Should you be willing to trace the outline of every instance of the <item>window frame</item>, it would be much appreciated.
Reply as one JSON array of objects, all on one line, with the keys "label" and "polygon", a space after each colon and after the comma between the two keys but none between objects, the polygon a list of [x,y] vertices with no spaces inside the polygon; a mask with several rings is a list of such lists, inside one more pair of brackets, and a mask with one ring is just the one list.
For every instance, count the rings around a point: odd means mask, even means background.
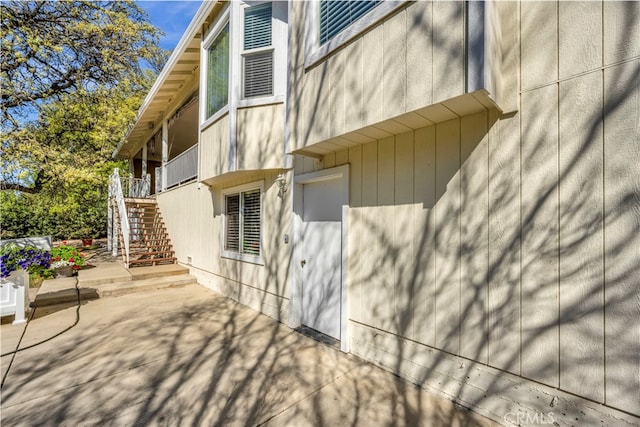
[{"label": "window frame", "polygon": [[[222,220],[221,237],[221,257],[260,265],[264,265],[263,254],[263,247],[262,243],[264,227],[264,180],[223,189],[221,193]],[[242,229],[244,223],[242,209],[242,193],[250,192],[256,190],[260,191],[260,255],[254,255],[242,253]],[[225,249],[226,245],[227,229],[227,211],[226,200],[228,196],[237,195],[239,195],[240,204],[239,223],[238,252],[232,251]]]},{"label": "window frame", "polygon": [[[242,40],[240,44],[241,72],[241,87],[240,100],[250,102],[253,100],[265,98],[273,98],[275,94],[276,60],[276,55],[274,43],[275,41],[274,1],[259,1],[257,2],[246,2],[242,4],[241,23],[241,27],[240,35]],[[267,4],[271,5],[271,42],[269,46],[250,49],[246,49],[244,45],[245,25],[245,19],[247,10],[251,8],[260,6]],[[271,52],[271,93],[267,94],[248,97],[245,95],[246,85],[245,71],[246,57],[254,55],[258,55],[267,52]]]},{"label": "window frame", "polygon": [[[204,119],[200,125],[201,130],[218,120],[223,116],[228,113],[231,101],[232,79],[231,67],[232,63],[232,35],[233,31],[230,19],[230,8],[228,5],[221,14],[219,19],[212,28],[208,31],[201,44],[201,69],[200,84],[203,94],[201,98],[200,115]],[[209,117],[207,117],[208,102],[207,83],[208,83],[207,76],[209,67],[209,63],[208,59],[209,49],[228,24],[229,50],[229,66],[227,84],[227,103]]]},{"label": "window frame", "polygon": [[306,10],[305,15],[305,69],[314,66],[335,51],[343,47],[356,37],[360,35],[400,8],[408,5],[411,0],[385,0],[375,7],[347,26],[340,32],[320,46],[320,1],[310,1],[305,3]]}]

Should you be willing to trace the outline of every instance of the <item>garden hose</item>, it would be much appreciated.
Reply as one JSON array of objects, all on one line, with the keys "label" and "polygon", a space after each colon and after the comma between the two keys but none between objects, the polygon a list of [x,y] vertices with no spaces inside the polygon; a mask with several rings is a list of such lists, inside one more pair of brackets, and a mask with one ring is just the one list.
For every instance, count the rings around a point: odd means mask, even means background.
[{"label": "garden hose", "polygon": [[[75,287],[77,299],[76,316],[74,323],[68,327],[52,336],[43,340],[20,349],[20,344],[26,332],[29,323],[26,324],[18,343],[18,349],[1,354],[0,357],[12,355],[11,359],[0,384],[0,389],[4,388],[4,384],[10,370],[16,354],[21,351],[29,349],[45,343],[59,336],[73,328],[79,323],[81,302],[78,277],[75,275]],[[29,322],[33,319],[33,318],[38,307],[36,306],[30,315]]]}]

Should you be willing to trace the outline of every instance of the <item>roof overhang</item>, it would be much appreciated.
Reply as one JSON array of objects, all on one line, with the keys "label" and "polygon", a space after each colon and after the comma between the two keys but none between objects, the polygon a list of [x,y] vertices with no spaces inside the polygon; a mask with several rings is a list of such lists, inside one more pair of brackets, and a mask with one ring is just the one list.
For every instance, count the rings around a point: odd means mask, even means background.
[{"label": "roof overhang", "polygon": [[174,105],[177,97],[184,88],[199,78],[200,52],[200,42],[204,25],[219,1],[208,1],[204,0],[157,78],[138,111],[134,122],[130,127],[123,139],[113,152],[112,157],[117,158],[129,158],[136,154],[142,146],[162,126],[162,119],[172,112],[167,110],[173,106],[177,109],[180,105]]}]

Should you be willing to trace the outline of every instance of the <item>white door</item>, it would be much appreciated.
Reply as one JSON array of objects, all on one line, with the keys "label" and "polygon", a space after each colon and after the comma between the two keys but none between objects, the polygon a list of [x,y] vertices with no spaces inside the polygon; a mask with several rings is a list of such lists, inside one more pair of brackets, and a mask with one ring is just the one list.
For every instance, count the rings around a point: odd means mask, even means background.
[{"label": "white door", "polygon": [[302,281],[302,323],[329,336],[340,339],[341,315],[342,239],[342,209],[341,204],[343,187],[341,177],[333,179],[304,184],[303,190],[302,247],[300,264]]}]

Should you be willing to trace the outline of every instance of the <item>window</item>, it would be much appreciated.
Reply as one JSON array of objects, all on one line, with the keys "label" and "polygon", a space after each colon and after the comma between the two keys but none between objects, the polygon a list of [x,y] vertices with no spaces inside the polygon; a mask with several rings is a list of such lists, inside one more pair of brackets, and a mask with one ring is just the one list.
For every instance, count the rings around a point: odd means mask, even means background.
[{"label": "window", "polygon": [[322,0],[305,2],[305,69],[314,66],[338,49],[343,47],[352,40],[383,21],[386,17],[411,4],[409,0]]},{"label": "window", "polygon": [[227,23],[220,32],[212,43],[207,49],[207,70],[206,93],[206,118],[210,117],[222,108],[228,103],[229,60],[229,24]]},{"label": "window", "polygon": [[382,2],[379,0],[358,0],[354,1],[332,0],[320,0],[320,44],[323,44],[332,38],[376,6]]},{"label": "window", "polygon": [[243,98],[273,95],[273,59],[272,34],[272,3],[265,3],[245,9],[244,18],[243,74]]},{"label": "window", "polygon": [[255,262],[260,262],[261,252],[261,189],[255,187],[240,191],[231,189],[224,193],[225,224],[224,227],[224,250],[223,255],[231,258]]}]

